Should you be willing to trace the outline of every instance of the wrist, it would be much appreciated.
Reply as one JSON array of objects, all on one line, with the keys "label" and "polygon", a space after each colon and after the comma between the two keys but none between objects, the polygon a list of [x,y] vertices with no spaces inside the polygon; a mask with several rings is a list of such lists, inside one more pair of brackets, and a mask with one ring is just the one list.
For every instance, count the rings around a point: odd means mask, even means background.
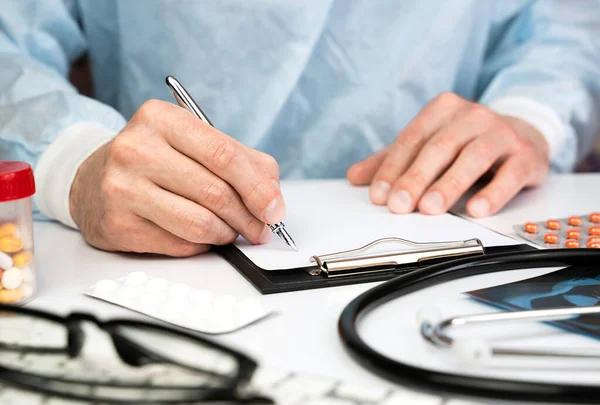
[{"label": "wrist", "polygon": [[[531,127],[535,129],[544,139],[547,150],[546,155],[550,161],[559,153],[563,146],[567,137],[565,131],[565,127],[559,115],[551,108],[531,98],[525,97],[508,96],[495,99],[487,103],[487,107],[494,111],[502,116],[511,120],[508,124],[515,125],[515,129],[518,133],[522,132],[526,135],[532,134]],[[519,119],[524,124],[519,124],[515,119]],[[534,133],[533,138],[537,139]],[[537,142],[538,146],[542,144]]]},{"label": "wrist", "polygon": [[71,202],[71,189],[80,167],[97,149],[115,136],[116,132],[93,122],[82,122],[70,126],[60,133],[57,137],[46,149],[40,158],[35,169],[37,191],[35,197],[37,205],[41,213],[47,217],[58,221],[72,228],[79,228],[72,215]]},{"label": "wrist", "polygon": [[502,119],[507,123],[520,138],[524,139],[530,143],[540,155],[542,155],[549,164],[550,158],[550,146],[545,136],[535,127],[527,121],[523,119],[511,116],[501,115]]}]

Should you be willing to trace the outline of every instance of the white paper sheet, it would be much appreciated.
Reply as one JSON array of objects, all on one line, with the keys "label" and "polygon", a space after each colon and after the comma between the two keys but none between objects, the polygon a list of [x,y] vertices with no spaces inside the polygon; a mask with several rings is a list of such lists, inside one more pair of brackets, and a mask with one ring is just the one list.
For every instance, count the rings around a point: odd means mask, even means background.
[{"label": "white paper sheet", "polygon": [[[287,213],[284,223],[287,230],[296,243],[299,251],[294,251],[275,235],[264,245],[252,245],[241,237],[234,243],[249,259],[262,268],[268,270],[296,268],[315,265],[310,260],[310,256],[326,254],[358,248],[380,238],[389,237],[398,237],[418,242],[431,242],[460,241],[473,238],[479,238],[485,246],[495,246],[516,244],[520,242],[452,214],[429,216],[416,213],[401,215],[391,213],[387,207],[375,206],[369,201],[368,187],[357,187],[350,185],[346,180],[282,181],[282,192],[286,201]],[[398,250],[402,246],[385,244],[384,250]]]}]

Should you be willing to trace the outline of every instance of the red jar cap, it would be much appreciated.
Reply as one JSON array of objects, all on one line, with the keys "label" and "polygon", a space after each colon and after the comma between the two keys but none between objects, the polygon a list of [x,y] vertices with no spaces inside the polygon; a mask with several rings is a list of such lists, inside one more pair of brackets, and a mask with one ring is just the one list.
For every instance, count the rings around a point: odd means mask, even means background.
[{"label": "red jar cap", "polygon": [[24,162],[12,161],[0,161],[0,202],[22,199],[23,198],[29,197],[35,193],[35,183],[32,171],[30,165]]}]

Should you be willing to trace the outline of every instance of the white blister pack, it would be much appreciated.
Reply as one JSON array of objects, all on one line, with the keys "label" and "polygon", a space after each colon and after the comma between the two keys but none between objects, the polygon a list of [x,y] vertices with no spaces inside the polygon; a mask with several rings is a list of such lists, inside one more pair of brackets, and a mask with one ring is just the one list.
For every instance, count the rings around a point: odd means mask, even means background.
[{"label": "white blister pack", "polygon": [[235,331],[258,321],[272,314],[259,299],[249,299],[239,300],[230,295],[215,295],[209,290],[192,288],[188,285],[180,283],[173,283],[164,278],[152,277],[141,271],[137,271],[117,279],[107,279],[99,281],[88,289],[84,294],[181,327],[208,334],[221,334]]}]

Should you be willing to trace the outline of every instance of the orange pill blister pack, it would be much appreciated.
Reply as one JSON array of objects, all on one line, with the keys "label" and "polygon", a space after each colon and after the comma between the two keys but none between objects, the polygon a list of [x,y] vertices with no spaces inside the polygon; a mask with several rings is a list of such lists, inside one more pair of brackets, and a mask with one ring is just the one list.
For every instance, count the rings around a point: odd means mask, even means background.
[{"label": "orange pill blister pack", "polygon": [[564,218],[550,218],[544,221],[536,222],[528,222],[514,225],[514,229],[518,235],[535,244],[547,248],[600,248],[600,212],[594,212],[581,215],[574,215]]}]

